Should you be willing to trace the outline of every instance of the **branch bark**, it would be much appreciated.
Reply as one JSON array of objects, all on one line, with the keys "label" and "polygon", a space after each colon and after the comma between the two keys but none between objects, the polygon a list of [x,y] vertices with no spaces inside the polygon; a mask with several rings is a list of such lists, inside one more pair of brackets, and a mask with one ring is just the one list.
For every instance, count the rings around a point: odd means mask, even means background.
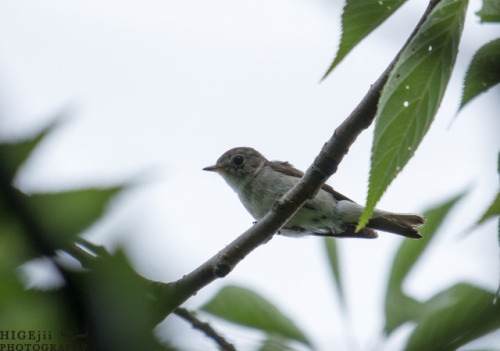
[{"label": "branch bark", "polygon": [[328,178],[335,173],[344,156],[362,131],[369,127],[372,123],[376,113],[378,101],[383,87],[386,82],[391,71],[401,54],[416,34],[434,7],[438,4],[441,0],[430,0],[427,9],[404,45],[376,82],[372,85],[363,99],[351,113],[334,132],[332,136],[324,145],[319,154],[298,183],[283,196],[276,200],[275,204],[265,217],[206,262],[178,281],[171,283],[161,283],[161,292],[158,298],[164,313],[169,314],[193,295],[199,290],[216,279],[226,276],[243,258],[260,245],[269,241],[278,230],[297,212],[307,199],[313,198]]},{"label": "branch bark", "polygon": [[208,323],[202,322],[192,313],[187,310],[183,308],[175,308],[174,313],[191,324],[193,328],[201,331],[210,338],[214,340],[222,351],[236,351],[235,347],[216,332]]}]

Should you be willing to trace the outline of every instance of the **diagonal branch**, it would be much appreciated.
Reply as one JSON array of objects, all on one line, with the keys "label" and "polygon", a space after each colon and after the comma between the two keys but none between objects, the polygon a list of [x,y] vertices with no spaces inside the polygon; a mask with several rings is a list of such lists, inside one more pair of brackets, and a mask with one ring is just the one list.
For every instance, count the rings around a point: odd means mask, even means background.
[{"label": "diagonal branch", "polygon": [[428,6],[419,22],[402,48],[380,77],[371,87],[360,103],[335,131],[300,181],[281,198],[277,199],[272,209],[254,226],[250,228],[210,259],[193,271],[174,283],[161,284],[162,288],[158,298],[164,313],[168,314],[183,303],[196,292],[216,279],[226,276],[243,258],[260,245],[269,241],[278,230],[298,211],[305,201],[314,196],[329,177],[335,173],[344,156],[361,132],[370,126],[374,119],[376,113],[378,101],[383,87],[386,82],[391,71],[400,55],[418,31],[434,7],[438,4],[440,0],[430,0]]},{"label": "diagonal branch", "polygon": [[219,346],[220,350],[225,351],[236,351],[236,347],[227,341],[214,330],[208,323],[202,322],[192,313],[185,309],[179,307],[174,310],[174,313],[191,324],[194,329],[198,329],[207,335],[207,337],[212,338]]}]

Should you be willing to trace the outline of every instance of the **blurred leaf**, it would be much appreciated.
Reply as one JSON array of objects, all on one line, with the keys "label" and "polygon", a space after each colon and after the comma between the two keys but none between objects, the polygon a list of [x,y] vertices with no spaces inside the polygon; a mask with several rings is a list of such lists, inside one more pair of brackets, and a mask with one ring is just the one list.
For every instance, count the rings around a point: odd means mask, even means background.
[{"label": "blurred leaf", "polygon": [[[496,198],[495,198],[490,206],[482,216],[479,220],[478,223],[479,224],[483,222],[489,218],[495,216],[500,215],[500,190],[497,194]],[[499,152],[498,161],[498,170],[497,170],[500,176],[500,154]],[[499,230],[499,241],[500,239],[500,228]]]},{"label": "blurred leaf", "polygon": [[343,306],[345,306],[345,299],[342,284],[340,269],[340,262],[337,247],[337,241],[330,238],[325,238],[324,241],[325,247],[327,254],[331,270],[333,274],[334,281],[336,286],[340,301]]},{"label": "blurred leaf", "polygon": [[61,193],[37,194],[30,196],[25,196],[24,199],[30,209],[44,231],[48,235],[48,239],[57,247],[61,247],[72,242],[77,234],[81,233],[85,229],[102,216],[104,210],[111,197],[121,190],[121,186],[107,189],[89,189],[73,191]]},{"label": "blurred leaf", "polygon": [[18,268],[21,264],[35,255],[32,245],[23,234],[23,228],[19,227],[19,223],[11,218],[5,217],[0,213],[0,259],[0,275],[1,279],[0,290],[0,330],[53,330],[53,342],[58,342],[60,338],[55,334],[61,331],[74,329],[76,324],[71,313],[67,312],[66,306],[62,301],[61,292],[57,291],[44,292],[32,290],[26,290],[21,281],[21,272]]},{"label": "blurred leaf", "polygon": [[386,295],[385,311],[386,317],[386,322],[384,328],[384,332],[388,335],[401,325],[408,321],[416,319],[422,313],[422,303],[408,296],[401,291],[389,290]]},{"label": "blurred leaf", "polygon": [[500,328],[500,304],[493,304],[494,295],[492,293],[467,284],[458,284],[438,294],[427,302],[432,308],[424,308],[425,312],[412,333],[406,346],[405,350],[409,351],[416,350],[438,350],[442,351],[455,350],[461,346],[477,338]]},{"label": "blurred leaf", "polygon": [[438,230],[444,219],[455,204],[464,197],[467,191],[461,193],[433,208],[425,211],[424,216],[426,219],[426,223],[420,230],[423,238],[419,240],[403,240],[396,254],[393,262],[389,280],[389,288],[392,289],[401,288],[404,280],[418,259],[427,247]]},{"label": "blurred leaf", "polygon": [[496,198],[495,198],[490,206],[479,220],[478,224],[482,223],[491,217],[500,215],[500,190],[497,194]]},{"label": "blurred leaf", "polygon": [[12,270],[27,260],[33,257],[33,253],[30,247],[32,243],[28,242],[23,234],[23,229],[20,223],[12,215],[9,207],[0,193],[0,272],[4,269],[8,271]]},{"label": "blurred leaf", "polygon": [[[37,243],[26,235],[26,222],[18,215],[21,205],[17,196],[19,192],[11,187],[12,180],[21,165],[29,156],[44,136],[50,132],[56,124],[56,121],[30,140],[0,144],[0,275],[1,279],[0,290],[0,330],[17,330],[52,331],[51,342],[56,343],[62,342],[59,332],[74,329],[79,323],[72,315],[69,306],[61,301],[66,301],[61,291],[44,292],[26,289],[21,282],[21,272],[18,267],[26,261],[38,255]],[[70,346],[71,342],[64,342]],[[27,339],[26,344],[31,345]]]},{"label": "blurred leaf", "polygon": [[153,329],[156,323],[155,302],[147,297],[148,283],[131,268],[125,256],[121,251],[112,256],[108,256],[104,259],[97,261],[90,272],[84,273],[82,284],[86,305],[84,309],[89,327],[88,334],[92,345],[91,350],[162,350],[166,349],[159,344],[153,334]]},{"label": "blurred leaf", "polygon": [[271,303],[253,291],[248,289],[236,286],[226,286],[220,290],[216,296],[201,308],[201,309],[218,317],[247,327],[256,328],[271,334],[277,334],[281,336],[299,341],[309,346],[310,343],[305,335],[294,323],[291,319],[286,316]]},{"label": "blurred leaf", "polygon": [[258,350],[259,351],[291,351],[294,349],[288,345],[289,343],[289,339],[284,338],[280,337],[275,334],[268,334],[267,337],[262,345]]},{"label": "blurred leaf", "polygon": [[403,240],[394,258],[388,284],[385,305],[386,323],[384,330],[388,334],[405,322],[415,318],[421,312],[420,303],[409,297],[404,294],[402,288],[403,283],[406,277],[424,251],[428,246],[444,219],[452,208],[467,192],[463,192],[438,206],[425,212],[426,223],[420,230],[423,238],[419,240]]},{"label": "blurred leaf", "polygon": [[481,93],[486,91],[500,82],[500,39],[496,39],[482,46],[475,54],[470,64],[464,80],[462,100],[460,104],[459,110],[467,103]]},{"label": "blurred leaf", "polygon": [[500,2],[497,0],[483,0],[483,5],[481,9],[481,10],[476,13],[481,18],[481,22],[500,22]]},{"label": "blurred leaf", "polygon": [[357,229],[364,227],[370,217],[376,204],[392,181],[413,155],[430,126],[444,94],[456,58],[467,6],[467,0],[442,0],[433,10],[414,38],[403,52],[391,73],[381,95],[377,112],[372,150],[371,165],[367,203]]},{"label": "blurred leaf", "polygon": [[[500,278],[499,280],[497,290],[495,296],[495,303],[499,302],[497,301],[500,296]],[[498,242],[500,245],[500,218],[499,216],[498,223]]]},{"label": "blurred leaf", "polygon": [[401,6],[407,0],[347,0],[342,15],[342,35],[338,51],[334,60],[325,74],[323,79],[327,77],[328,75],[357,44],[381,24]]},{"label": "blurred leaf", "polygon": [[19,167],[24,163],[31,153],[43,138],[53,130],[57,125],[60,119],[59,118],[45,128],[37,135],[27,140],[9,143],[0,143],[0,164],[1,170],[0,175],[6,183],[11,183]]}]

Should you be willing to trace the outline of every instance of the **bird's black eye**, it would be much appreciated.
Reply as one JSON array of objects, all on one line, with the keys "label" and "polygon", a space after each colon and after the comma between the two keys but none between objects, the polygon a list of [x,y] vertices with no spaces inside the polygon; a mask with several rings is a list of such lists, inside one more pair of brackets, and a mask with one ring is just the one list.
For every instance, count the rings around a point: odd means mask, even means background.
[{"label": "bird's black eye", "polygon": [[245,160],[243,156],[241,155],[236,155],[233,159],[233,163],[237,166],[239,166],[243,164]]}]

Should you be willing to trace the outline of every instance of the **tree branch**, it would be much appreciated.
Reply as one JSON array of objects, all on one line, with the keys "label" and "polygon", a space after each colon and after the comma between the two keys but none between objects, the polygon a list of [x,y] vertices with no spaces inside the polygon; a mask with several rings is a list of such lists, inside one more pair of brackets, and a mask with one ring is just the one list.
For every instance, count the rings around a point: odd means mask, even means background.
[{"label": "tree branch", "polygon": [[305,201],[314,196],[329,177],[335,173],[344,156],[361,132],[370,126],[374,119],[376,113],[378,101],[383,87],[386,82],[391,71],[399,57],[425,21],[427,17],[440,0],[430,0],[428,6],[419,22],[402,48],[378,79],[371,87],[360,103],[335,131],[300,181],[281,198],[276,200],[275,204],[265,217],[254,226],[250,228],[210,259],[181,279],[172,283],[162,284],[162,293],[158,297],[163,309],[164,313],[169,314],[199,290],[216,279],[226,276],[243,258],[260,245],[269,241],[278,230],[298,211]]},{"label": "tree branch", "polygon": [[187,310],[183,308],[175,308],[174,313],[183,319],[187,321],[192,325],[194,329],[198,329],[204,333],[210,338],[214,340],[217,343],[221,350],[226,351],[236,351],[236,347],[227,341],[221,336],[207,323],[202,322],[197,318],[193,314]]}]

